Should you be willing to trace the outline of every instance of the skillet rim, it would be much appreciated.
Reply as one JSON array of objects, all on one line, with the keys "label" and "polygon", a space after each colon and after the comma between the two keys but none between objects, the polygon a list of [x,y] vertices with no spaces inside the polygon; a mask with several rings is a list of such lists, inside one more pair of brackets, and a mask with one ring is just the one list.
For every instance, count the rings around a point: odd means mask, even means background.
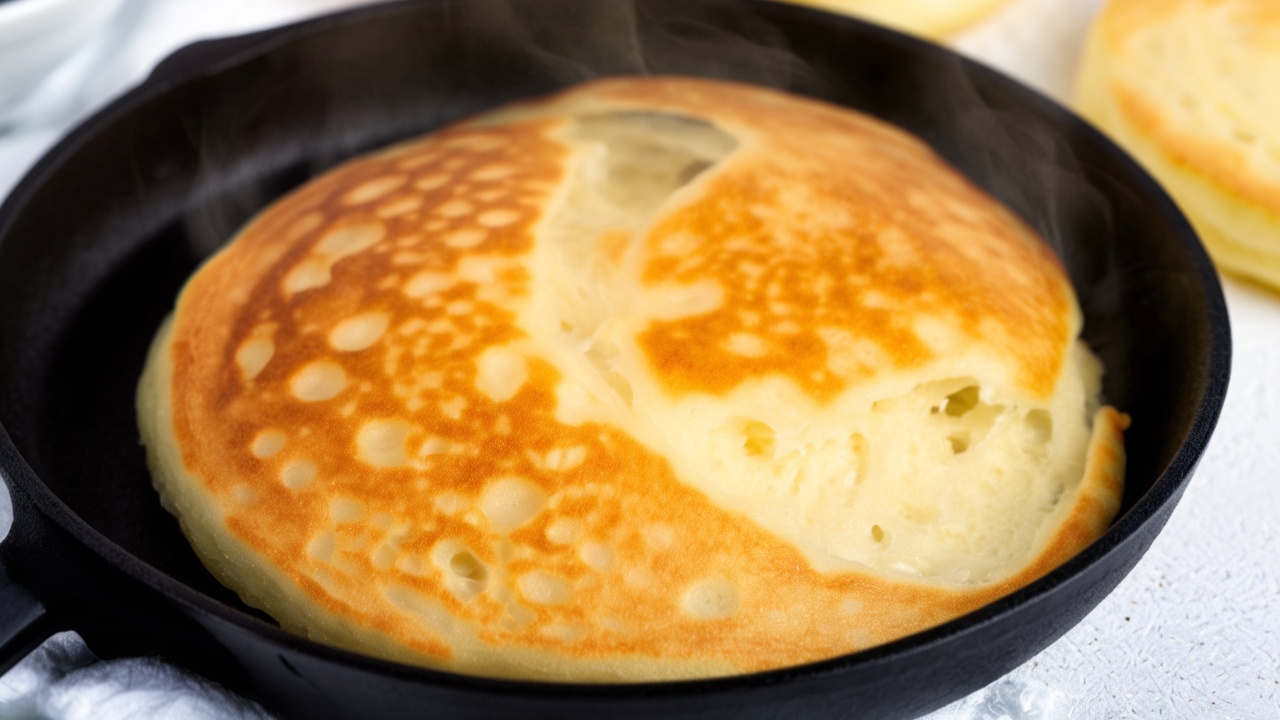
[{"label": "skillet rim", "polygon": [[[1217,272],[1187,219],[1157,182],[1121,149],[1084,119],[1023,83],[953,50],[865,21],[812,8],[765,0],[700,0],[706,4],[763,6],[775,13],[806,15],[829,25],[843,25],[915,55],[955,62],[967,77],[977,77],[1015,97],[1022,109],[1058,128],[1071,131],[1116,164],[1127,187],[1170,222],[1171,241],[1185,246],[1206,302],[1207,344],[1198,364],[1204,374],[1203,388],[1187,433],[1174,456],[1145,493],[1093,543],[1048,574],[1010,594],[953,620],[889,643],[811,663],[725,677],[637,683],[565,683],[472,676],[385,660],[312,641],[216,600],[157,569],[113,542],[70,509],[33,471],[0,423],[0,477],[23,492],[43,515],[113,568],[183,607],[241,627],[274,644],[286,646],[296,652],[389,677],[471,691],[535,697],[640,699],[669,696],[712,695],[814,679],[921,653],[960,635],[974,634],[1024,607],[1043,602],[1110,556],[1166,508],[1171,512],[1194,472],[1215,429],[1225,401],[1231,366],[1231,339],[1229,317]],[[274,28],[183,45],[165,57],[144,81],[77,123],[29,169],[0,206],[0,247],[35,190],[102,127],[186,83],[214,76],[267,54],[302,37],[423,4],[445,4],[461,0],[400,0],[349,9]],[[194,68],[176,68],[200,49]],[[229,54],[216,53],[218,47],[233,47]],[[1168,515],[1151,534],[1158,535]]]}]

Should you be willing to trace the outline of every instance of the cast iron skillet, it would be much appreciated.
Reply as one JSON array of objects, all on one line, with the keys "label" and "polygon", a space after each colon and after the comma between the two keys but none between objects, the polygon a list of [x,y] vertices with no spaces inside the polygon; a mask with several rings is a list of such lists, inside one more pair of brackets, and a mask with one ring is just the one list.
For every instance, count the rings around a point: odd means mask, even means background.
[{"label": "cast iron skillet", "polygon": [[[280,713],[305,717],[436,715],[450,717],[598,714],[614,717],[903,717],[928,711],[996,679],[1063,634],[1120,582],[1165,524],[1204,449],[1225,398],[1230,350],[1227,316],[1215,273],[1184,219],[1158,187],[1121,152],[1068,112],[1005,77],[933,46],[858,22],[796,7],[724,0],[440,0],[372,7],[251,36],[195,45],[167,60],[147,82],[80,126],[37,165],[0,211],[0,462],[14,498],[16,523],[0,554],[11,580],[0,579],[3,668],[54,630],[72,627],[101,655],[160,654],[259,700]],[[374,660],[290,636],[213,581],[152,493],[135,427],[132,398],[148,341],[189,273],[255,211],[314,174],[351,156],[512,99],[544,93],[592,76],[639,72],[705,75],[772,85],[859,108],[911,129],[1040,229],[1060,253],[1082,298],[1088,340],[1107,366],[1105,395],[1133,417],[1123,514],[1099,542],[1040,581],[968,616],[886,646],[801,667],[717,680],[620,686],[579,686],[475,679]]]}]

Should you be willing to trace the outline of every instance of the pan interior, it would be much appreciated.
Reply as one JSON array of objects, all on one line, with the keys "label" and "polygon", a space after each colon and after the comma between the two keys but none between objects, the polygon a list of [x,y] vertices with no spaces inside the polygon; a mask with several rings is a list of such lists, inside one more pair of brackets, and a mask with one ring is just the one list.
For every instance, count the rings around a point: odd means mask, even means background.
[{"label": "pan interior", "polygon": [[542,94],[594,76],[636,73],[703,75],[773,86],[862,109],[913,131],[1040,230],[1065,260],[1085,311],[1085,338],[1105,362],[1105,397],[1135,420],[1126,440],[1129,459],[1124,514],[1150,490],[1188,436],[1205,390],[1211,334],[1200,257],[1180,239],[1181,224],[1134,183],[1132,169],[1069,116],[1010,83],[908,39],[782,6],[621,0],[468,1],[394,6],[363,15],[359,25],[335,21],[313,25],[212,75],[180,82],[166,93],[135,93],[44,164],[24,201],[7,206],[0,261],[0,421],[35,474],[79,517],[110,540],[158,570],[233,607],[246,608],[203,569],[152,490],[134,420],[133,396],[148,344],[188,274],[256,212],[290,189],[346,158],[510,100]]}]

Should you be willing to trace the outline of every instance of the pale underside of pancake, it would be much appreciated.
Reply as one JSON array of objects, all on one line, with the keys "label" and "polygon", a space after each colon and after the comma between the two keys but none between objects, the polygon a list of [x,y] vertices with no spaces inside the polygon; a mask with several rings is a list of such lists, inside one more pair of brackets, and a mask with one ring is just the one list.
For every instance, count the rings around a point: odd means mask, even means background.
[{"label": "pale underside of pancake", "polygon": [[845,13],[888,26],[901,31],[934,38],[939,38],[958,33],[972,26],[1008,2],[1010,0],[789,0],[797,3]]},{"label": "pale underside of pancake", "polygon": [[1081,319],[1069,286],[1053,254],[1019,222],[906,134],[862,115],[767,90],[697,79],[603,80],[543,101],[519,105],[346,164],[277,202],[192,278],[155,343],[139,392],[139,418],[157,488],[213,574],[293,631],[374,655],[484,675],[577,680],[631,680],[718,675],[796,664],[866,648],[954,618],[1044,574],[1099,536],[1120,506],[1125,417],[1097,404],[1100,368],[1077,338]]},{"label": "pale underside of pancake", "polygon": [[1270,0],[1117,0],[1103,10],[1092,29],[1079,75],[1077,98],[1080,109],[1134,155],[1164,185],[1187,214],[1220,267],[1280,287],[1280,81],[1280,4]]}]

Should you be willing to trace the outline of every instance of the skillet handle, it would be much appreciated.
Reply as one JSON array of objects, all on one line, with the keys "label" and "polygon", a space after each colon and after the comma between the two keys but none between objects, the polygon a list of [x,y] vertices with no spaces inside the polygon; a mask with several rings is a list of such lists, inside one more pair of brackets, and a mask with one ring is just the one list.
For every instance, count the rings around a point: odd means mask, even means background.
[{"label": "skillet handle", "polygon": [[148,85],[161,85],[177,84],[194,78],[219,72],[226,66],[233,64],[243,55],[256,55],[258,47],[280,34],[277,27],[247,34],[199,41],[181,47],[164,58],[153,68],[146,81]]},{"label": "skillet handle", "polygon": [[203,622],[211,617],[178,603],[152,586],[139,582],[66,532],[37,503],[34,490],[7,474],[8,468],[21,466],[0,426],[0,494],[7,485],[13,506],[13,524],[8,536],[0,540],[0,675],[7,671],[43,642],[61,630],[76,630],[96,657],[161,656],[200,675],[217,678],[225,685],[240,693],[253,692],[247,677],[237,661]]},{"label": "skillet handle", "polygon": [[2,563],[0,563],[0,675],[8,670],[55,632],[44,605],[24,587],[12,581]]},{"label": "skillet handle", "polygon": [[30,553],[41,530],[39,525],[43,520],[23,493],[0,473],[0,479],[7,488],[13,507],[13,523],[7,536],[0,541],[0,674],[6,672],[36,647],[60,629],[53,620],[43,602],[29,589],[11,577],[8,568],[8,559],[19,553]]}]

